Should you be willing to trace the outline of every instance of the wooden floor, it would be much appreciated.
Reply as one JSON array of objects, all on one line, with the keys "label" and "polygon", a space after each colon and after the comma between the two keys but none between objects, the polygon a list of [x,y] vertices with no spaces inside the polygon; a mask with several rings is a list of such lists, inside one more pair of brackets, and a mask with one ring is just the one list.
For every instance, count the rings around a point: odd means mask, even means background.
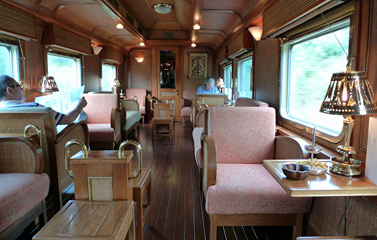
[{"label": "wooden floor", "polygon": [[[175,134],[173,143],[171,146],[170,141],[162,140],[155,141],[154,147],[152,144],[150,124],[140,124],[140,135],[135,134],[129,137],[136,140],[142,145],[143,151],[143,167],[151,168],[152,178],[152,206],[150,212],[150,216],[151,220],[144,229],[144,236],[146,240],[153,239],[175,239],[179,240],[184,239],[209,239],[209,218],[205,211],[203,200],[199,191],[198,172],[194,157],[194,149],[192,139],[192,129],[188,122],[183,126],[180,122],[175,122]],[[248,239],[255,240],[278,239],[280,240],[291,239],[292,227],[218,227],[218,239]],[[17,239],[31,239],[24,234]]]}]

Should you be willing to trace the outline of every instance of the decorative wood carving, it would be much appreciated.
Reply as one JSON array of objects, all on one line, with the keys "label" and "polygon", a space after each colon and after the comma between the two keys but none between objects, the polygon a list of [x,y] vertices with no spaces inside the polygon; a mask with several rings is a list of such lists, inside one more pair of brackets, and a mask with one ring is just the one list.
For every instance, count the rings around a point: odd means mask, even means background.
[{"label": "decorative wood carving", "polygon": [[53,24],[49,24],[43,31],[41,45],[47,45],[56,46],[60,48],[72,51],[83,54],[92,54],[91,40],[75,33],[60,27]]},{"label": "decorative wood carving", "polygon": [[238,36],[230,42],[228,46],[228,50],[229,58],[233,58],[239,56],[244,53],[248,51],[250,49],[254,48],[254,44],[253,39],[251,35],[246,28],[244,31],[240,32]]},{"label": "decorative wood carving", "polygon": [[267,36],[306,14],[314,10],[321,5],[330,1],[328,0],[280,0],[266,9],[264,13],[263,24],[264,30],[263,37]]},{"label": "decorative wood carving", "polygon": [[0,4],[0,33],[5,33],[12,36],[27,40],[34,39],[32,40],[37,40],[36,22],[36,18],[33,16],[12,8],[6,5]]},{"label": "decorative wood carving", "polygon": [[107,47],[105,47],[102,51],[101,55],[101,59],[104,60],[116,63],[117,64],[122,64],[123,62],[123,54],[112,49]]}]

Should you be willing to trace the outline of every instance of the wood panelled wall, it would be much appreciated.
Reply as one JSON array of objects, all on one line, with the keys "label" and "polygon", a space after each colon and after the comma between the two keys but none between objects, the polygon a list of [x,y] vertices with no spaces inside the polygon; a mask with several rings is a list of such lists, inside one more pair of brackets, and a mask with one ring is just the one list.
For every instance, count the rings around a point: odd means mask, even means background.
[{"label": "wood panelled wall", "polygon": [[[356,63],[355,70],[365,71],[374,90],[375,96],[377,100],[377,10],[377,2],[370,0],[358,0],[355,14],[355,34],[353,42],[353,51],[356,58]],[[279,107],[279,79],[280,57],[279,53],[280,49],[278,40],[274,39],[269,39],[258,42],[255,54],[255,83],[256,99],[268,102],[272,106],[278,111]],[[345,197],[329,197],[327,198],[316,198],[313,204],[313,209],[310,214],[309,219],[309,225],[317,234],[325,236],[337,236],[337,228],[344,211]],[[351,196],[347,213],[347,235],[351,236],[370,235],[377,235],[377,202],[375,198],[352,197]],[[356,147],[358,153],[356,158],[365,161],[368,129],[368,124],[369,116],[355,117],[355,125],[352,137],[352,146]],[[339,235],[344,235],[344,222],[341,222]],[[279,119],[277,123],[282,123]],[[334,147],[339,144],[333,144]],[[302,133],[299,129],[297,132]]]},{"label": "wood panelled wall", "polygon": [[[35,97],[40,96],[39,87],[39,81],[41,80],[42,76],[46,74],[45,51],[45,46],[41,44],[41,37],[43,33],[44,29],[47,25],[41,21],[37,21],[38,24],[37,29],[38,41],[25,41],[21,40],[21,44],[24,54],[26,58],[25,63],[25,72],[23,71],[23,67],[21,62],[20,70],[24,76],[25,82],[27,87],[25,89],[25,97],[26,101],[34,101]],[[85,86],[85,92],[95,91],[99,91],[99,81],[101,74],[101,53],[98,55],[87,55],[83,56],[82,60],[82,79]],[[124,77],[124,70],[123,63],[119,65],[118,72],[118,77],[121,81],[122,87],[125,89],[123,81]]]},{"label": "wood panelled wall", "polygon": [[[157,88],[153,82],[152,83],[153,79],[159,79],[158,70],[159,69],[152,67],[157,65],[159,61],[159,57],[157,53],[161,47],[150,47],[152,48],[142,49],[138,48],[130,51],[128,66],[129,66],[127,79],[128,81],[128,85],[133,88],[145,88],[149,91],[151,91],[153,96],[157,96]],[[181,59],[179,59],[180,66],[177,66],[177,70],[182,69],[176,73],[182,75],[180,76],[177,75],[182,81],[180,90],[183,91],[185,89],[196,89],[204,83],[205,79],[189,79],[189,61],[190,53],[208,53],[208,77],[218,78],[216,62],[214,59],[213,52],[205,48],[195,48],[179,47],[178,50],[180,54],[176,57]],[[136,62],[134,58],[139,56],[144,57],[144,61],[141,63]],[[151,70],[155,68],[155,71]],[[154,51],[154,54],[151,52]]]}]

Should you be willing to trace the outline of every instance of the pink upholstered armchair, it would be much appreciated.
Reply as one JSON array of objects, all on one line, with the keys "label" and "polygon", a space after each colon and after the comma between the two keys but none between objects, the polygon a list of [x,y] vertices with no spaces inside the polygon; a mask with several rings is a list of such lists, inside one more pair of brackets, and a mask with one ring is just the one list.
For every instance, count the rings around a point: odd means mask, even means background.
[{"label": "pink upholstered armchair", "polygon": [[279,141],[275,136],[275,109],[266,107],[258,108],[253,107],[249,108],[244,107],[238,108],[215,107],[208,110],[208,135],[204,137],[204,169],[203,190],[206,200],[206,210],[210,217],[210,239],[216,239],[217,226],[293,226],[293,239],[300,235],[303,218],[303,214],[308,212],[311,204],[311,198],[291,198],[264,167],[262,163],[264,159],[272,159],[276,156],[287,158],[300,158],[303,154],[295,144],[287,144],[285,149],[276,149],[276,143],[290,137],[279,137]]},{"label": "pink upholstered armchair", "polygon": [[196,96],[197,89],[186,89],[184,90],[183,91],[183,95],[181,113],[182,123],[184,124],[186,119],[190,119],[192,122],[192,104],[194,103]]},{"label": "pink upholstered armchair", "polygon": [[45,199],[48,193],[50,183],[48,175],[43,172],[44,164],[43,151],[35,141],[24,138],[18,137],[1,137],[0,140],[0,239],[13,239],[22,232],[24,228],[33,222],[38,216],[42,226],[47,220]]},{"label": "pink upholstered armchair", "polygon": [[87,124],[89,132],[89,143],[91,148],[96,149],[114,149],[114,147],[120,143],[121,137],[122,127],[124,123],[124,116],[125,118],[124,110],[118,107],[117,99],[117,95],[110,93],[96,93],[92,94],[85,94],[85,98],[87,102],[87,105],[84,110],[88,116],[87,120]]},{"label": "pink upholstered armchair", "polygon": [[126,90],[126,98],[130,99],[134,99],[138,102],[139,106],[139,110],[141,114],[142,121],[144,124],[145,119],[146,109],[145,110],[146,103],[147,89],[137,88],[129,88],[127,89]]}]

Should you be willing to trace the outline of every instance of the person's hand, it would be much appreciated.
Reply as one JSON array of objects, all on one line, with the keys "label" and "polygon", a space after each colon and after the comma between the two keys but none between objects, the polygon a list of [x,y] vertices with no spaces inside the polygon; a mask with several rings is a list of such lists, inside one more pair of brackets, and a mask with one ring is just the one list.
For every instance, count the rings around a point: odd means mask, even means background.
[{"label": "person's hand", "polygon": [[82,99],[81,97],[79,101],[79,105],[82,109],[83,108],[87,105],[87,102],[83,96]]}]

